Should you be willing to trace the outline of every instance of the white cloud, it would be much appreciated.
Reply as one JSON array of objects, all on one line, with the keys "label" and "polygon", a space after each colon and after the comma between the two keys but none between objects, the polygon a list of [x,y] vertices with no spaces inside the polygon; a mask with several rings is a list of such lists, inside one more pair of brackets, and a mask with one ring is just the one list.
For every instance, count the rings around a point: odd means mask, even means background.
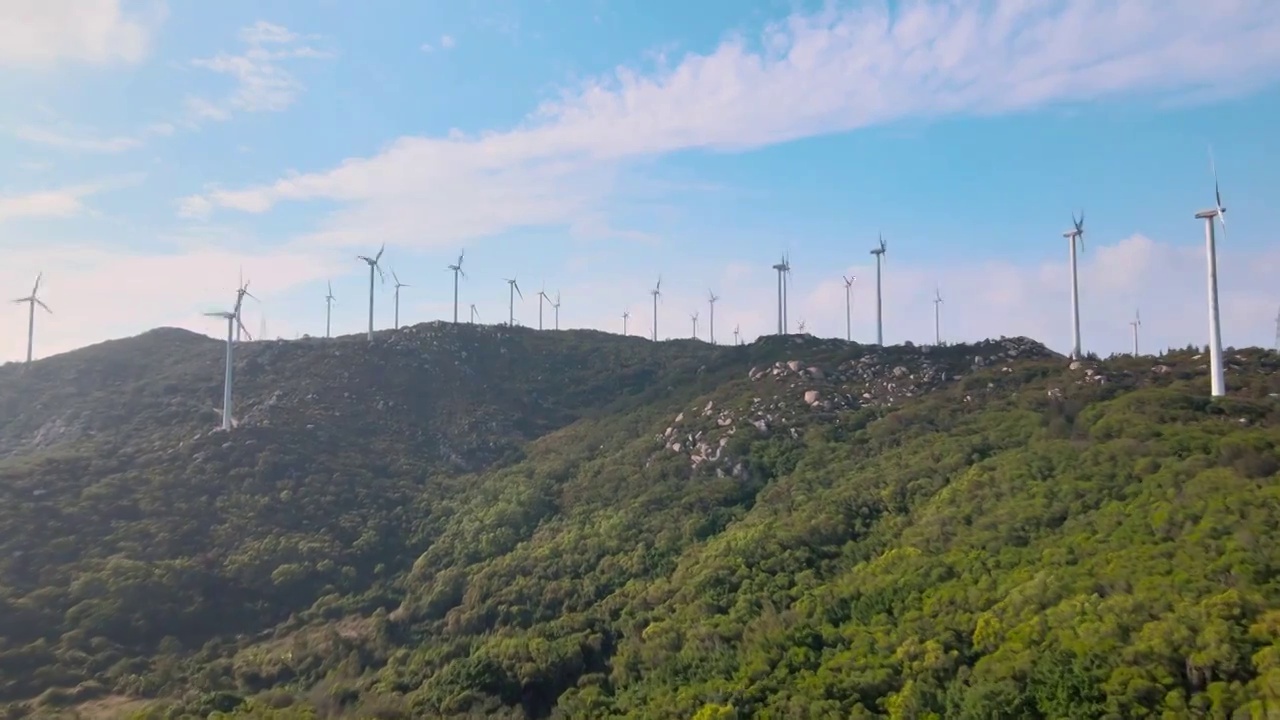
[{"label": "white cloud", "polygon": [[87,210],[83,199],[98,193],[140,180],[140,176],[130,176],[104,181],[64,187],[52,190],[36,191],[23,194],[9,195],[0,194],[0,224],[17,219],[71,217]]},{"label": "white cloud", "polygon": [[792,17],[765,30],[756,49],[742,37],[731,37],[707,55],[689,54],[671,68],[661,61],[651,75],[625,66],[546,103],[516,129],[471,136],[456,131],[439,138],[401,137],[374,157],[348,159],[329,171],[289,175],[270,185],[207,193],[211,205],[259,213],[288,200],[327,199],[341,205],[311,239],[340,245],[390,243],[437,246],[529,225],[570,225],[602,212],[620,162],[692,148],[740,150],[817,134],[844,131],[911,117],[1015,112],[1049,104],[1148,93],[1182,95],[1213,89],[1215,97],[1242,92],[1280,76],[1280,4],[1265,0],[1231,0],[1206,13],[1201,0],[1087,0],[1032,3],[1015,0],[961,4],[912,0],[893,7],[876,2]]},{"label": "white cloud", "polygon": [[332,55],[301,42],[304,38],[284,27],[263,20],[240,30],[239,38],[246,47],[242,54],[218,53],[215,57],[192,60],[194,66],[233,77],[237,86],[229,96],[218,102],[195,96],[186,98],[187,114],[192,121],[212,120],[219,121],[228,119],[234,112],[280,112],[293,104],[305,88],[288,66],[290,60],[327,58]]},{"label": "white cloud", "polygon": [[165,5],[161,0],[134,2],[135,12],[126,13],[120,0],[5,0],[0,6],[0,67],[21,68],[47,67],[62,62],[104,64],[116,62],[138,63],[149,51],[151,34],[165,17]]},{"label": "white cloud", "polygon": [[13,135],[19,139],[32,143],[67,150],[93,153],[114,154],[141,147],[148,138],[156,136],[170,136],[174,131],[174,127],[167,123],[154,123],[145,127],[134,135],[123,135],[103,138],[95,136],[81,129],[67,128],[54,129],[49,127],[21,126],[13,130]]},{"label": "white cloud", "polygon": [[435,44],[429,43],[423,43],[420,47],[420,51],[428,53],[433,52],[438,49],[447,50],[454,48],[456,45],[456,41],[454,37],[444,33]]}]

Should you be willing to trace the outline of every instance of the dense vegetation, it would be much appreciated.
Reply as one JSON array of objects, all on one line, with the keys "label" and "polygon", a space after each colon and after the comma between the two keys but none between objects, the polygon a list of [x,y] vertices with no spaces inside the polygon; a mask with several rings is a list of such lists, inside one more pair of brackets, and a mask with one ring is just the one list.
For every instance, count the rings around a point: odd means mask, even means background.
[{"label": "dense vegetation", "polygon": [[1231,397],[1211,402],[1202,359],[1193,352],[1072,364],[1023,339],[947,348],[873,348],[797,336],[720,349],[692,341],[657,343],[595,333],[423,325],[376,338],[243,344],[238,353],[237,429],[213,433],[220,388],[219,343],[167,329],[0,372],[0,717],[267,718],[381,717],[926,718],[1264,717],[1280,710],[1280,424],[1280,357],[1260,350],[1231,352]]}]

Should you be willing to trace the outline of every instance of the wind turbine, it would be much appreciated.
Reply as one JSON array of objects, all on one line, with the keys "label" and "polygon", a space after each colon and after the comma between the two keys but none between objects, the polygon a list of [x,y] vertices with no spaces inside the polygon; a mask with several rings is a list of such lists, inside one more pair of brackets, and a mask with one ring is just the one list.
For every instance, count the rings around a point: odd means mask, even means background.
[{"label": "wind turbine", "polygon": [[708,296],[708,300],[710,308],[709,325],[709,340],[711,344],[715,345],[714,324],[714,312],[715,304],[720,298],[713,291],[709,289]]},{"label": "wind turbine", "polygon": [[230,430],[232,426],[233,356],[234,340],[237,330],[243,331],[244,336],[250,336],[236,311],[206,312],[206,316],[222,318],[227,321],[226,351],[224,385],[221,429]]},{"label": "wind turbine", "polygon": [[474,303],[470,305],[470,323],[474,325],[476,321],[480,316],[477,309]]},{"label": "wind turbine", "polygon": [[1072,213],[1073,229],[1063,233],[1063,237],[1068,239],[1070,244],[1071,307],[1072,327],[1072,344],[1071,359],[1076,360],[1082,358],[1080,330],[1076,240],[1079,239],[1080,251],[1084,251],[1084,213],[1082,209],[1078,221]]},{"label": "wind turbine", "polygon": [[397,331],[399,328],[399,299],[400,289],[403,287],[410,287],[410,285],[400,282],[394,270],[392,272],[394,287],[394,327]]},{"label": "wind turbine", "polygon": [[806,333],[806,324],[805,320],[801,319],[798,324],[798,332],[802,335]]},{"label": "wind turbine", "polygon": [[239,342],[241,338],[242,318],[242,307],[244,298],[248,297],[255,300],[259,300],[255,296],[248,292],[249,282],[244,280],[242,270],[240,276],[240,282],[238,286],[236,299],[233,311],[237,317],[237,324],[235,334],[235,341]]},{"label": "wind turbine", "polygon": [[735,341],[735,345],[741,345],[740,334],[740,329],[736,324],[733,332]]},{"label": "wind turbine", "polygon": [[367,256],[357,256],[357,259],[361,260],[367,263],[369,267],[369,306],[368,337],[369,341],[373,341],[374,321],[374,287],[375,272],[380,281],[385,283],[385,275],[379,264],[380,259],[385,249],[385,242],[380,248],[376,255],[371,258]]},{"label": "wind turbine", "polygon": [[856,276],[842,276],[844,283],[846,299],[846,337],[847,341],[851,341],[851,290],[856,279]]},{"label": "wind turbine", "polygon": [[623,324],[623,334],[624,336],[628,335],[628,321],[630,316],[629,309],[622,314]]},{"label": "wind turbine", "polygon": [[777,328],[777,333],[780,335],[785,334],[785,284],[784,275],[789,269],[785,256],[779,262],[771,267],[778,273],[777,299],[778,303]]},{"label": "wind turbine", "polygon": [[660,275],[654,288],[649,292],[653,297],[653,320],[652,341],[657,342],[658,338],[658,304],[661,294],[660,290],[661,282],[661,277]]},{"label": "wind turbine", "polygon": [[1139,328],[1141,325],[1140,314],[1140,310],[1135,310],[1135,319],[1129,323],[1132,329],[1133,347],[1133,353],[1134,357],[1139,357]]},{"label": "wind turbine", "polygon": [[559,309],[561,305],[560,293],[557,291],[554,302],[552,305],[554,312],[554,329],[558,331],[559,329]]},{"label": "wind turbine", "polygon": [[461,251],[456,264],[449,265],[448,269],[452,271],[454,275],[454,290],[453,313],[453,320],[454,324],[458,324],[458,298],[459,276],[463,278],[467,277],[462,268],[465,253],[465,249]]},{"label": "wind turbine", "polygon": [[545,292],[545,285],[543,288],[538,291],[537,295],[539,303],[539,312],[538,316],[539,318],[538,329],[543,331],[543,307],[544,301],[549,303],[550,299]]},{"label": "wind turbine", "polygon": [[326,305],[326,330],[325,337],[330,339],[331,333],[331,309],[332,303],[336,302],[336,298],[332,292],[331,280],[328,283],[328,291],[325,297]]},{"label": "wind turbine", "polygon": [[935,306],[935,345],[940,346],[942,345],[940,337],[940,307],[943,302],[943,300],[940,294],[940,287],[935,287],[935,298],[933,302]]},{"label": "wind turbine", "polygon": [[1222,348],[1218,299],[1215,224],[1215,218],[1222,226],[1223,237],[1226,241],[1225,208],[1222,203],[1213,155],[1210,147],[1210,157],[1211,171],[1214,178],[1215,206],[1211,209],[1196,213],[1195,218],[1205,220],[1208,287],[1210,348],[1211,395],[1215,397],[1223,396],[1226,392],[1224,371],[1222,360]]},{"label": "wind turbine", "polygon": [[504,279],[509,285],[509,327],[515,327],[514,314],[514,300],[517,293],[523,301],[523,295],[519,288],[518,283],[516,278]]},{"label": "wind turbine", "polygon": [[881,233],[878,237],[878,247],[869,252],[876,257],[876,329],[877,345],[883,345],[882,302],[882,265],[887,248],[886,244]]},{"label": "wind turbine", "polygon": [[38,297],[38,292],[42,277],[42,272],[39,272],[33,286],[31,294],[26,297],[13,300],[14,304],[29,303],[28,339],[26,361],[28,363],[32,362],[33,354],[34,322],[35,315],[34,311],[37,305],[38,305],[52,315],[51,309],[42,301]]},{"label": "wind turbine", "polygon": [[697,332],[699,315],[696,311],[691,314],[692,328],[692,339],[697,339]]}]

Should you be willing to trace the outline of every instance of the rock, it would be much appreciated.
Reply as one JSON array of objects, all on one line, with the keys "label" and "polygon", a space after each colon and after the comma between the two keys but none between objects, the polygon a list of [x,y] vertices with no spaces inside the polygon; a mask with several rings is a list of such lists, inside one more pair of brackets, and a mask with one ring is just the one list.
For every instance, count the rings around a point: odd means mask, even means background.
[{"label": "rock", "polygon": [[804,393],[804,402],[811,406],[819,402],[819,393],[815,390],[809,390]]},{"label": "rock", "polygon": [[798,372],[802,369],[803,365],[799,360],[792,360],[785,363],[788,369],[793,372]]},{"label": "rock", "polygon": [[1068,368],[1070,371],[1074,371],[1078,370],[1084,365],[1079,361],[1073,361],[1069,364]]},{"label": "rock", "polygon": [[820,368],[816,367],[809,367],[806,372],[807,372],[809,376],[816,380],[825,380],[825,374]]}]

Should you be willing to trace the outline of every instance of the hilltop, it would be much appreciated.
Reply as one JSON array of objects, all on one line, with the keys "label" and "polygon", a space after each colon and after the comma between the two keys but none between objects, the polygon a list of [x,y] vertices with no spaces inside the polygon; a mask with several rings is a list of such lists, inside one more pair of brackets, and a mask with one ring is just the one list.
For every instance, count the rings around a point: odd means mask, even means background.
[{"label": "hilltop", "polygon": [[1280,700],[1280,558],[1278,356],[1265,350],[1230,351],[1228,398],[1210,401],[1203,359],[1193,352],[1072,363],[1024,337],[945,347],[875,347],[802,336],[770,337],[744,347],[715,347],[693,340],[658,343],[601,333],[428,323],[374,336],[244,343],[237,349],[236,429],[218,432],[223,343],[167,328],[22,366],[0,366],[0,700],[11,717],[557,717],[965,717],[1218,716]]}]

